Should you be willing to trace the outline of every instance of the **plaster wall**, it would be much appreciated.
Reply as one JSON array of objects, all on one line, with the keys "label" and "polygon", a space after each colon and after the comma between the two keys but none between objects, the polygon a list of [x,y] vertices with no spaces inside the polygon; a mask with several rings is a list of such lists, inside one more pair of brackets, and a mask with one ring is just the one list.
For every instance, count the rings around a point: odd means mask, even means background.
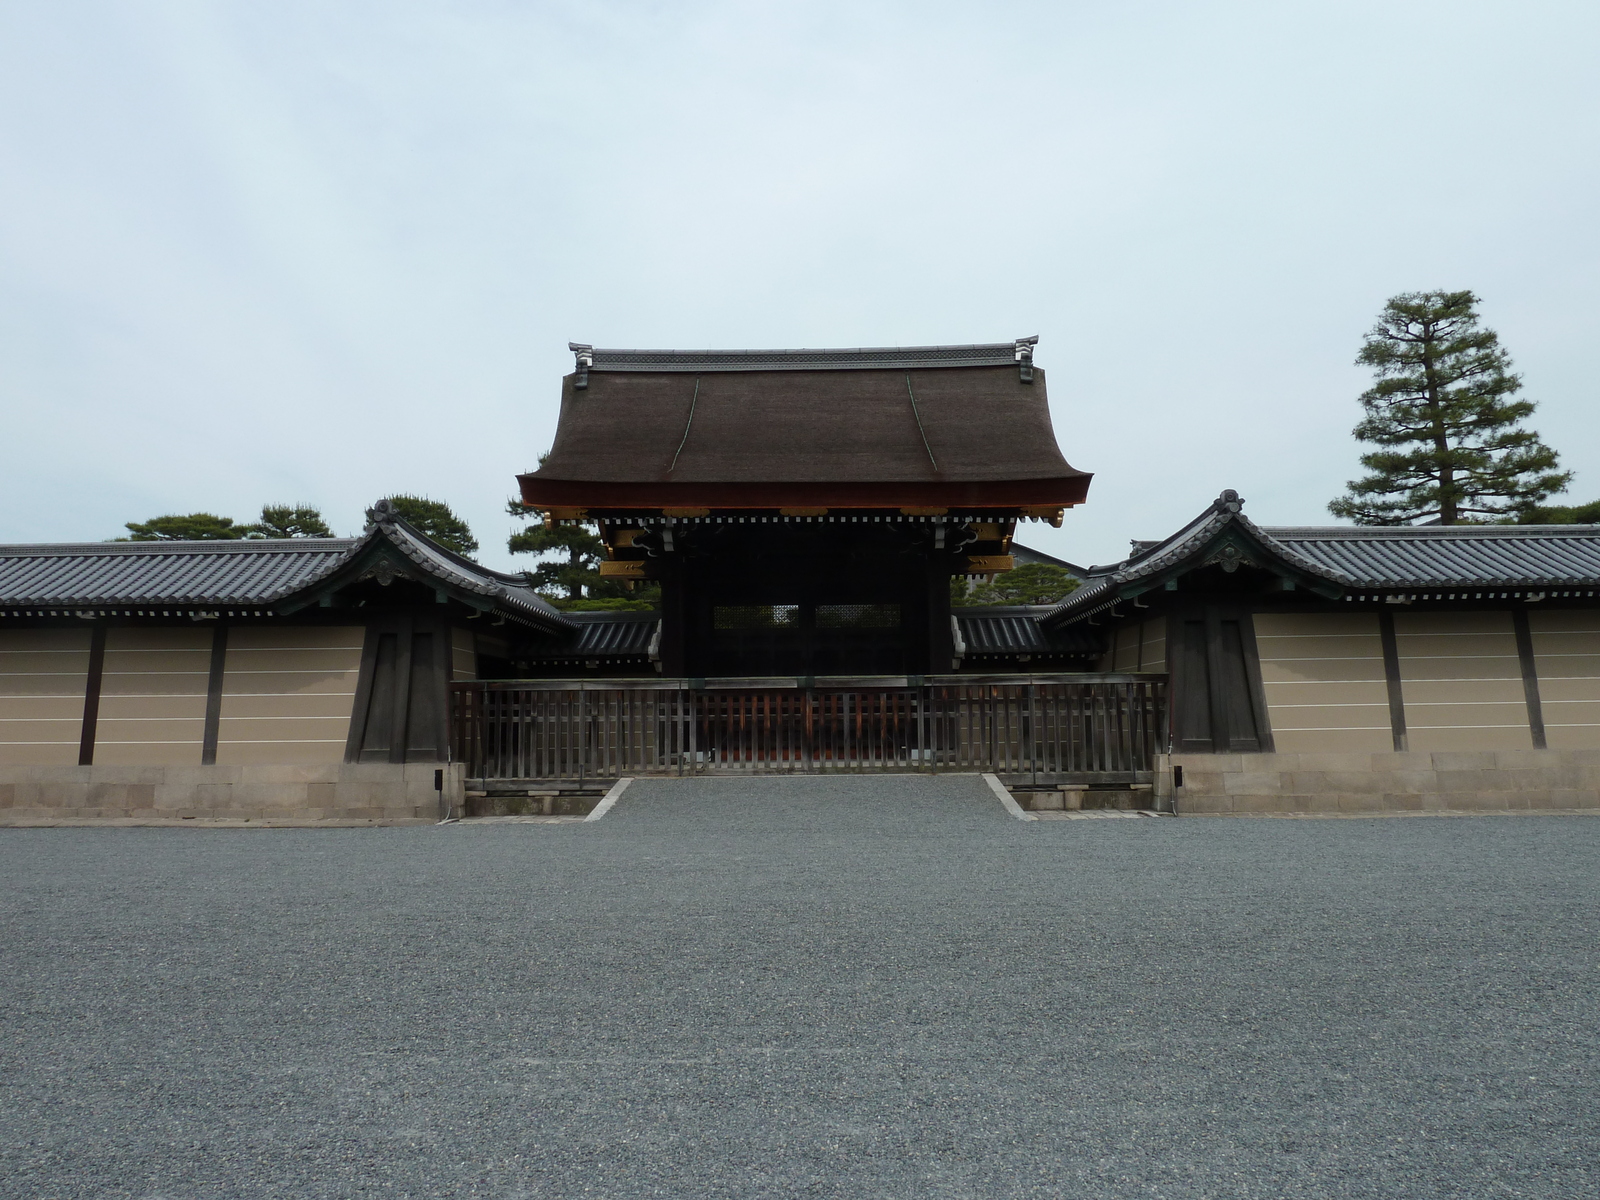
[{"label": "plaster wall", "polygon": [[0,630],[0,765],[20,763],[74,764],[78,761],[92,634],[87,627],[76,629],[40,629]]},{"label": "plaster wall", "polygon": [[225,656],[216,755],[218,764],[338,764],[344,758],[365,633],[361,626],[247,627],[229,629]]},{"label": "plaster wall", "polygon": [[190,628],[116,628],[108,629],[94,749],[95,763],[107,765],[201,765],[213,631],[209,626]]},{"label": "plaster wall", "polygon": [[1289,752],[1320,751],[1349,752],[1393,750],[1393,741],[1379,621],[1375,614],[1257,613],[1253,619],[1269,719],[1276,749]]},{"label": "plaster wall", "polygon": [[1165,637],[1166,621],[1164,617],[1140,622],[1131,622],[1116,629],[1112,634],[1112,646],[1100,660],[1099,669],[1110,672],[1162,672],[1166,671]]},{"label": "plaster wall", "polygon": [[1549,746],[1556,748],[1600,750],[1600,610],[1534,610],[1529,613],[1530,638],[1538,675],[1544,725]]},{"label": "plaster wall", "polygon": [[1471,611],[1458,613],[1395,613],[1394,620],[1410,750],[1417,751],[1468,751],[1532,749],[1528,711],[1511,614],[1506,611]]},{"label": "plaster wall", "polygon": [[471,630],[456,627],[451,629],[451,679],[455,681],[477,679],[477,670],[475,636]]}]

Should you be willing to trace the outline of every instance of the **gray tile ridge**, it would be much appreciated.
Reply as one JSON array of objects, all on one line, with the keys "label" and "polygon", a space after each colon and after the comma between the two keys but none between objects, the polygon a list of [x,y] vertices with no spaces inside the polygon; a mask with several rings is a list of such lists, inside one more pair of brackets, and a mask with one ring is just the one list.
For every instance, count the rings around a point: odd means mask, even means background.
[{"label": "gray tile ridge", "polygon": [[889,347],[844,347],[689,350],[595,347],[584,352],[589,359],[588,370],[598,372],[621,370],[646,371],[801,369],[886,368],[917,366],[1010,365],[1017,363],[1019,341],[1008,342]]},{"label": "gray tile ridge", "polygon": [[1345,541],[1515,539],[1547,537],[1600,537],[1600,525],[1455,525],[1451,526],[1320,526],[1262,527],[1263,532],[1275,538],[1295,540],[1341,540]]},{"label": "gray tile ridge", "polygon": [[193,540],[109,541],[74,543],[34,543],[0,544],[0,557],[95,557],[109,555],[152,555],[258,553],[333,553],[347,550],[360,542],[360,538],[292,538],[288,539],[215,539]]}]

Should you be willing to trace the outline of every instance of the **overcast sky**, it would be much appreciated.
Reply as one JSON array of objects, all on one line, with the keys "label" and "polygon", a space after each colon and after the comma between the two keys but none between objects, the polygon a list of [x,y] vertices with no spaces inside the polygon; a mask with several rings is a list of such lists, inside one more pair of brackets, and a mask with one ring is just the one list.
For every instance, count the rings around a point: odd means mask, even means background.
[{"label": "overcast sky", "polygon": [[937,3],[708,3],[337,0],[190,3],[0,0],[0,542],[116,537],[124,521],[204,509],[248,521],[266,500],[316,503],[338,532],[356,532],[372,499],[402,489],[444,498],[472,522],[489,564],[507,568],[505,499],[551,440],[569,339],[614,347],[719,348],[967,343],[1039,333],[1057,434],[1069,462],[1097,477],[1060,532],[1029,526],[1025,541],[1080,562],[1121,558],[1129,539],[1165,536],[1229,486],[1263,524],[1330,523],[1324,505],[1358,469],[1350,431],[1366,376],[1352,361],[1384,299],[1405,290],[1473,288],[1540,407],[1533,423],[1576,471],[1575,499],[1599,498],[1600,4],[1574,3]]}]

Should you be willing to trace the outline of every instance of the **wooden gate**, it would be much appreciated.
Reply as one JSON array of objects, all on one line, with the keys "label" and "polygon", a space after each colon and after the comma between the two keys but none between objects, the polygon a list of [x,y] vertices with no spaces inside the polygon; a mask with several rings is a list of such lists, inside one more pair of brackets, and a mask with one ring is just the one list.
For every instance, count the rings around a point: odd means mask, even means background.
[{"label": "wooden gate", "polygon": [[818,681],[788,684],[775,680],[696,688],[686,680],[474,681],[451,684],[453,755],[474,779],[603,780],[629,775],[678,774],[985,771],[1034,782],[1147,782],[1168,737],[1165,675],[1075,675]]}]

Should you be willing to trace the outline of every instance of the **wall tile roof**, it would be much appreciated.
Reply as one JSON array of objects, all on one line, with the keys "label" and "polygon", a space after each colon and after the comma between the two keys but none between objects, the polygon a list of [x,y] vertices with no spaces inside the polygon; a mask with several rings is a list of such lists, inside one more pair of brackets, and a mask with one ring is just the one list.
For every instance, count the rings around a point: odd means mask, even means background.
[{"label": "wall tile roof", "polygon": [[451,590],[482,598],[496,611],[552,631],[571,628],[573,624],[531,588],[524,577],[490,570],[437,544],[399,519],[382,501],[368,514],[374,520],[362,537],[351,539],[265,539],[55,544],[0,546],[0,608],[87,610],[116,607],[266,607],[290,602],[386,544],[425,579]]},{"label": "wall tile roof", "polygon": [[1134,542],[1135,552],[1120,564],[1090,568],[1085,582],[1045,619],[1053,626],[1083,619],[1168,579],[1216,561],[1218,547],[1231,543],[1239,559],[1321,585],[1335,594],[1398,589],[1443,588],[1587,588],[1600,586],[1600,526],[1259,527],[1243,515],[1237,492],[1225,491],[1212,505],[1176,533],[1159,542]]},{"label": "wall tile roof", "polygon": [[1050,633],[1040,625],[1040,618],[1053,611],[1047,606],[996,606],[955,610],[955,616],[967,655],[998,654],[1002,655],[1057,653],[1084,656],[1097,655],[1103,651],[1102,639],[1096,631],[1073,627]]},{"label": "wall tile roof", "polygon": [[1263,528],[1264,535],[1301,556],[1364,587],[1462,585],[1507,586],[1600,584],[1600,526],[1536,526],[1468,527],[1454,526],[1393,528]]},{"label": "wall tile roof", "polygon": [[301,588],[347,556],[358,539],[295,539],[287,540],[108,543],[0,546],[0,606],[76,606],[141,604],[266,605]]},{"label": "wall tile roof", "polygon": [[566,659],[582,657],[613,658],[647,656],[661,618],[657,612],[624,611],[620,612],[578,612],[565,614],[577,628],[567,641],[539,646],[532,657]]}]

